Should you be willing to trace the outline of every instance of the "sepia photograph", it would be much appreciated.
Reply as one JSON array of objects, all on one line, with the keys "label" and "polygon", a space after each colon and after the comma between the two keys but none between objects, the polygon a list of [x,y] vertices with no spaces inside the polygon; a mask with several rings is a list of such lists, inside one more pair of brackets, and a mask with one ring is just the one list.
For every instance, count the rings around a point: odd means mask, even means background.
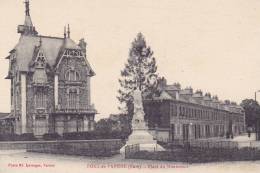
[{"label": "sepia photograph", "polygon": [[232,172],[250,173],[260,171],[260,0],[159,0],[0,0],[0,148],[0,173],[32,173],[103,172],[193,172],[205,172],[209,173]]}]

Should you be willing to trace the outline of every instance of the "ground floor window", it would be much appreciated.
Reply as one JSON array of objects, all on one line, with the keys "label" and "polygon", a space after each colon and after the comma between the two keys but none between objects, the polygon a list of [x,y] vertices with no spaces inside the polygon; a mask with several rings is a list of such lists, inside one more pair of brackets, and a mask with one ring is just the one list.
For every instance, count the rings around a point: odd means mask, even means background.
[{"label": "ground floor window", "polygon": [[64,133],[77,132],[87,131],[92,130],[92,122],[88,116],[87,117],[74,115],[69,115],[71,116],[58,116],[54,118],[54,122],[55,128],[54,126],[55,132],[56,132],[61,135]]},{"label": "ground floor window", "polygon": [[48,133],[48,123],[46,117],[35,117],[34,124],[34,135],[39,136],[37,135],[42,135],[46,133]]}]

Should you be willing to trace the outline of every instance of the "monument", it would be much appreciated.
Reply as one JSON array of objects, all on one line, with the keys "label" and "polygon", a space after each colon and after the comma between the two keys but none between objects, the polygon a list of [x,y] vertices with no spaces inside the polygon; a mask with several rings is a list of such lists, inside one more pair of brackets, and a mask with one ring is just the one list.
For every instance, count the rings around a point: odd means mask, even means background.
[{"label": "monument", "polygon": [[139,144],[140,148],[140,150],[155,151],[161,151],[165,149],[157,143],[157,141],[153,139],[153,136],[149,133],[147,124],[145,123],[144,116],[145,114],[143,108],[142,96],[142,92],[139,87],[133,91],[134,109],[134,113],[132,121],[132,132],[130,136],[129,136],[125,146],[123,147],[120,149],[121,153],[124,152],[126,146],[129,145]]}]

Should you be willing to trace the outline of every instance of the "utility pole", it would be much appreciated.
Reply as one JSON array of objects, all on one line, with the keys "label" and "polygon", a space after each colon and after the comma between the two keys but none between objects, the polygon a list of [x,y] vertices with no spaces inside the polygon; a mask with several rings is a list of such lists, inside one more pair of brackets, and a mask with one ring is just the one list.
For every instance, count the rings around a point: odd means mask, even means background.
[{"label": "utility pole", "polygon": [[260,92],[260,90],[256,90],[258,91],[255,91],[255,100],[257,103],[257,92]]},{"label": "utility pole", "polygon": [[[255,132],[256,136],[256,140],[260,140],[260,119],[258,119],[260,118],[256,119],[255,130],[256,134]],[[257,104],[257,92],[260,92],[260,90],[256,90],[258,91],[255,91],[255,101]]]}]

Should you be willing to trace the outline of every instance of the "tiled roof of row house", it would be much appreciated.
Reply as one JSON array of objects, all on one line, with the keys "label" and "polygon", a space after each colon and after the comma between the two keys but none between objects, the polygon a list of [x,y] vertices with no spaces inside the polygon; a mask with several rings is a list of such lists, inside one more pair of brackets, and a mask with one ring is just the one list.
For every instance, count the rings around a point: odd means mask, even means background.
[{"label": "tiled roof of row house", "polygon": [[175,83],[171,85],[168,85],[166,79],[164,78],[160,78],[158,84],[159,89],[161,94],[154,96],[153,95],[153,99],[158,100],[177,100],[183,102],[196,104],[208,107],[224,110],[232,112],[241,113],[244,111],[242,107],[234,102],[232,102],[228,100],[222,101],[218,99],[218,96],[213,96],[209,93],[205,93],[205,94],[200,90],[198,90],[194,92],[192,88],[188,87],[184,89],[182,89],[180,84],[179,83]]}]

